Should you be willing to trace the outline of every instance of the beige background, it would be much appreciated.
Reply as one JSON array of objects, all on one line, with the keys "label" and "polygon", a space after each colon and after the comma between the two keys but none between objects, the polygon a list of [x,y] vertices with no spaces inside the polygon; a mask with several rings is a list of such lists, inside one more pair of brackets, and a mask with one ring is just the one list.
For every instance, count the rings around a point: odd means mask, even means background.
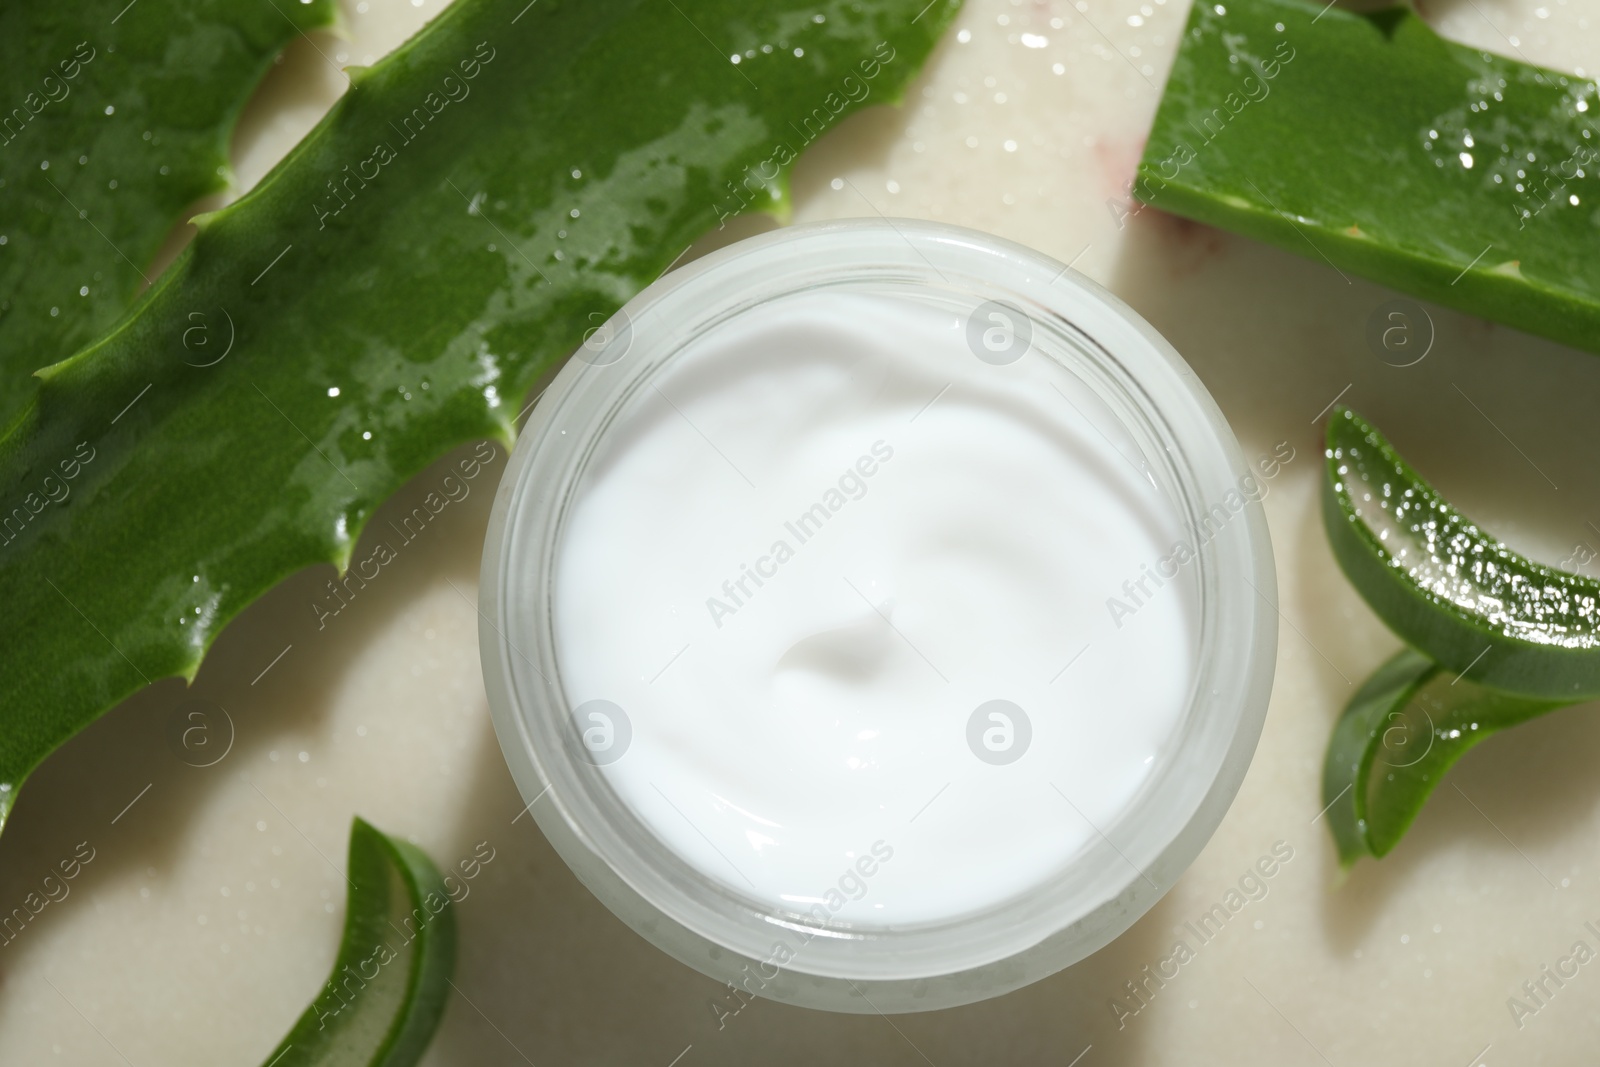
[{"label": "beige background", "polygon": [[[1520,986],[1600,925],[1600,725],[1591,708],[1567,710],[1484,744],[1454,771],[1393,857],[1364,865],[1335,893],[1333,852],[1317,816],[1322,746],[1351,689],[1396,646],[1333,566],[1316,516],[1317,414],[1342,391],[1464,510],[1522,550],[1556,564],[1581,544],[1600,550],[1595,398],[1600,396],[1600,360],[1433,307],[1438,339],[1424,362],[1402,370],[1380,363],[1362,339],[1369,314],[1394,294],[1309,261],[1147,211],[1120,229],[1109,206],[1132,173],[1186,12],[1179,0],[971,0],[901,110],[877,109],[841,125],[802,159],[794,181],[798,220],[882,213],[936,219],[993,231],[1072,261],[1147,316],[1196,367],[1253,457],[1286,440],[1298,451],[1267,500],[1284,611],[1276,689],[1261,745],[1240,796],[1210,846],[1167,898],[1120,940],[1082,965],[1002,999],[950,1012],[894,1018],[829,1016],[757,1001],[718,1029],[709,1002],[719,988],[649,947],[589,897],[524,817],[491,729],[478,669],[474,601],[482,537],[499,463],[321,633],[310,607],[332,570],[305,573],[275,590],[224,633],[189,694],[229,708],[238,739],[222,763],[200,770],[174,759],[163,736],[183,686],[165,681],[125,703],[54,756],[26,787],[0,847],[0,910],[10,911],[81,840],[95,848],[94,862],[0,956],[0,1064],[258,1064],[325,979],[343,919],[342,857],[353,812],[413,838],[447,866],[487,840],[496,853],[459,909],[463,938],[457,984],[429,1064],[792,1063],[1072,1064],[1569,1063],[1592,1060],[1600,1030],[1600,963],[1588,965],[1519,1030],[1505,1004]],[[344,84],[333,65],[371,62],[439,10],[438,0],[345,2],[349,39],[320,35],[292,46],[251,109],[234,152],[241,181],[256,181],[330,105]],[[1447,36],[1572,70],[1598,65],[1595,0],[1469,0],[1424,11]],[[1178,925],[1205,910],[1280,839],[1295,849],[1264,900],[1249,906],[1120,1031],[1106,1002],[1145,966],[1166,955]],[[408,509],[443,473],[422,474],[397,502]]]}]

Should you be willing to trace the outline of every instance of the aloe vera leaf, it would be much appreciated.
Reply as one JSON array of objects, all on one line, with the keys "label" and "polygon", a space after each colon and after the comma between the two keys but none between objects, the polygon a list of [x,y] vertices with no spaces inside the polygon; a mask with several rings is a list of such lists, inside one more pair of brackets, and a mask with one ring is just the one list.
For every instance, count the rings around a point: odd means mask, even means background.
[{"label": "aloe vera leaf", "polygon": [[346,874],[349,886],[344,931],[329,979],[265,1063],[265,1067],[408,1067],[420,1060],[443,1014],[456,957],[456,922],[448,891],[435,865],[420,848],[387,835],[358,817],[352,823]]},{"label": "aloe vera leaf", "polygon": [[284,45],[302,33],[335,24],[335,0],[93,0],[64,4],[56,0],[10,0],[0,10],[0,377],[0,429],[8,426],[34,395],[33,371],[64,358],[106,331],[145,286],[151,262],[169,231],[194,201],[228,187],[228,138],[247,100]]},{"label": "aloe vera leaf", "polygon": [[1418,476],[1374,427],[1348,409],[1339,408],[1330,419],[1327,430],[1326,473],[1322,491],[1324,525],[1336,559],[1368,604],[1402,639],[1449,670],[1481,684],[1523,698],[1572,702],[1600,695],[1600,582],[1526,559],[1472,523]]},{"label": "aloe vera leaf", "polygon": [[1414,650],[1404,649],[1379,668],[1357,691],[1337,721],[1325,757],[1322,788],[1324,812],[1342,864],[1347,867],[1362,856],[1373,854],[1367,838],[1367,783],[1376,750],[1396,708],[1404,707],[1418,688],[1440,671],[1437,665]]},{"label": "aloe vera leaf", "polygon": [[[792,157],[855,107],[896,100],[960,5],[954,0],[705,1],[701,3],[458,0],[403,48],[365,71],[313,133],[245,198],[201,220],[197,239],[113,333],[46,372],[35,400],[0,444],[0,675],[0,815],[9,810],[23,777],[50,751],[127,694],[164,675],[191,677],[221,626],[282,577],[320,561],[350,566],[352,590],[376,573],[375,553],[399,551],[430,516],[378,533],[374,546],[351,558],[365,519],[396,487],[457,443],[510,438],[519,400],[533,382],[722,218],[746,209],[783,210]],[[186,330],[212,330],[206,367],[185,346]],[[42,488],[48,475],[68,495],[52,504]]]},{"label": "aloe vera leaf", "polygon": [[1528,699],[1490,689],[1446,671],[1415,650],[1403,650],[1379,668],[1351,701],[1335,727],[1324,765],[1323,796],[1342,866],[1348,867],[1364,854],[1382,858],[1398,843],[1450,766],[1475,745],[1495,733],[1564,706],[1570,702]]},{"label": "aloe vera leaf", "polygon": [[1141,200],[1160,209],[1246,235],[1432,301],[1592,351],[1600,351],[1600,259],[1595,256],[1596,211],[1600,209],[1600,130],[1591,123],[1598,106],[1594,82],[1445,41],[1408,9],[1396,7],[1362,15],[1304,0],[1208,0],[1194,4],[1140,164],[1134,191]]}]

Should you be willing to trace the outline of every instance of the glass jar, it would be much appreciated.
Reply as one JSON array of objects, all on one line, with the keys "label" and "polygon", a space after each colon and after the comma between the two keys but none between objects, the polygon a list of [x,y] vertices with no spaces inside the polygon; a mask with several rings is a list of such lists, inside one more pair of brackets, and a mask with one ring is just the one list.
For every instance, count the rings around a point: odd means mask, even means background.
[{"label": "glass jar", "polygon": [[[482,568],[480,643],[494,725],[514,779],[544,834],[582,882],[635,931],[682,962],[747,994],[828,1010],[885,1013],[939,1009],[1000,995],[1072,965],[1124,932],[1169,889],[1212,835],[1236,793],[1257,743],[1270,694],[1277,636],[1275,575],[1255,476],[1216,405],[1176,351],[1131,309],[1080,274],[1030,249],[981,233],[922,222],[882,219],[795,226],[727,247],[660,278],[586,341],[540,399],[511,457],[493,509]],[[772,903],[708,875],[654,834],[608,783],[604,762],[587,754],[561,681],[551,591],[565,524],[588,464],[624,414],[693,340],[787,296],[828,291],[895,295],[966,316],[975,347],[987,323],[1002,323],[998,357],[1021,333],[1028,348],[1080,382],[1097,400],[1092,421],[1141,470],[1173,513],[1194,558],[1169,580],[1190,583],[1197,619],[1197,650],[1190,701],[1133,798],[1054,875],[979,911],[898,926],[829,918]]]}]

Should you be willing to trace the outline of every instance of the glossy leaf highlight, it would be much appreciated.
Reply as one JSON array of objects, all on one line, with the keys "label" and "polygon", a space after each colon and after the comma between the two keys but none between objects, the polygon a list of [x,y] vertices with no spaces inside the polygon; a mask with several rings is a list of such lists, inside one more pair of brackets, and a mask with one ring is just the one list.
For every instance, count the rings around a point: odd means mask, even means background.
[{"label": "glossy leaf highlight", "polygon": [[1336,558],[1365,600],[1402,639],[1452,671],[1469,675],[1475,682],[1524,697],[1571,702],[1600,695],[1600,582],[1546,566],[1521,556],[1477,526],[1449,504],[1403,460],[1377,429],[1348,409],[1338,409],[1328,423],[1323,503],[1324,525]]}]

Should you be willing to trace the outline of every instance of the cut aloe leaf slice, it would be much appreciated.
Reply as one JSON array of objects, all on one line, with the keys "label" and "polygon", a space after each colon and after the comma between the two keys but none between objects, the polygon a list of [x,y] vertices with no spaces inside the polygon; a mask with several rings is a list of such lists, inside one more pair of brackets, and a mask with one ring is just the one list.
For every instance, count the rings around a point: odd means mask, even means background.
[{"label": "cut aloe leaf slice", "polygon": [[1409,5],[1357,12],[1322,0],[1210,0],[1192,5],[1132,190],[1150,206],[1238,233],[1434,302],[1593,351],[1600,351],[1600,259],[1594,255],[1594,202],[1600,187],[1600,128],[1594,127],[1596,88],[1593,78],[1544,68],[1441,38]]},{"label": "cut aloe leaf slice", "polygon": [[1343,867],[1372,852],[1367,840],[1367,783],[1373,752],[1394,709],[1403,708],[1417,689],[1440,669],[1434,662],[1407,648],[1382,665],[1355,694],[1337,722],[1326,753],[1323,777],[1323,810]]},{"label": "cut aloe leaf slice", "polygon": [[349,889],[346,918],[340,949],[327,983],[265,1063],[271,1067],[405,1067],[417,1063],[432,1037],[444,1009],[456,952],[456,928],[450,898],[437,868],[419,848],[384,834],[358,817],[352,824],[347,866]]},{"label": "cut aloe leaf slice", "polygon": [[1328,422],[1323,518],[1335,558],[1369,605],[1405,641],[1446,668],[1484,686],[1523,698],[1571,702],[1600,695],[1600,583],[1525,559],[1472,523],[1418,476],[1371,424],[1341,407]]},{"label": "cut aloe leaf slice", "polygon": [[1517,697],[1490,689],[1446,671],[1417,651],[1406,648],[1382,665],[1359,690],[1337,722],[1326,756],[1323,780],[1325,811],[1344,868],[1363,856],[1383,857],[1400,840],[1450,766],[1486,737],[1568,703]]}]

